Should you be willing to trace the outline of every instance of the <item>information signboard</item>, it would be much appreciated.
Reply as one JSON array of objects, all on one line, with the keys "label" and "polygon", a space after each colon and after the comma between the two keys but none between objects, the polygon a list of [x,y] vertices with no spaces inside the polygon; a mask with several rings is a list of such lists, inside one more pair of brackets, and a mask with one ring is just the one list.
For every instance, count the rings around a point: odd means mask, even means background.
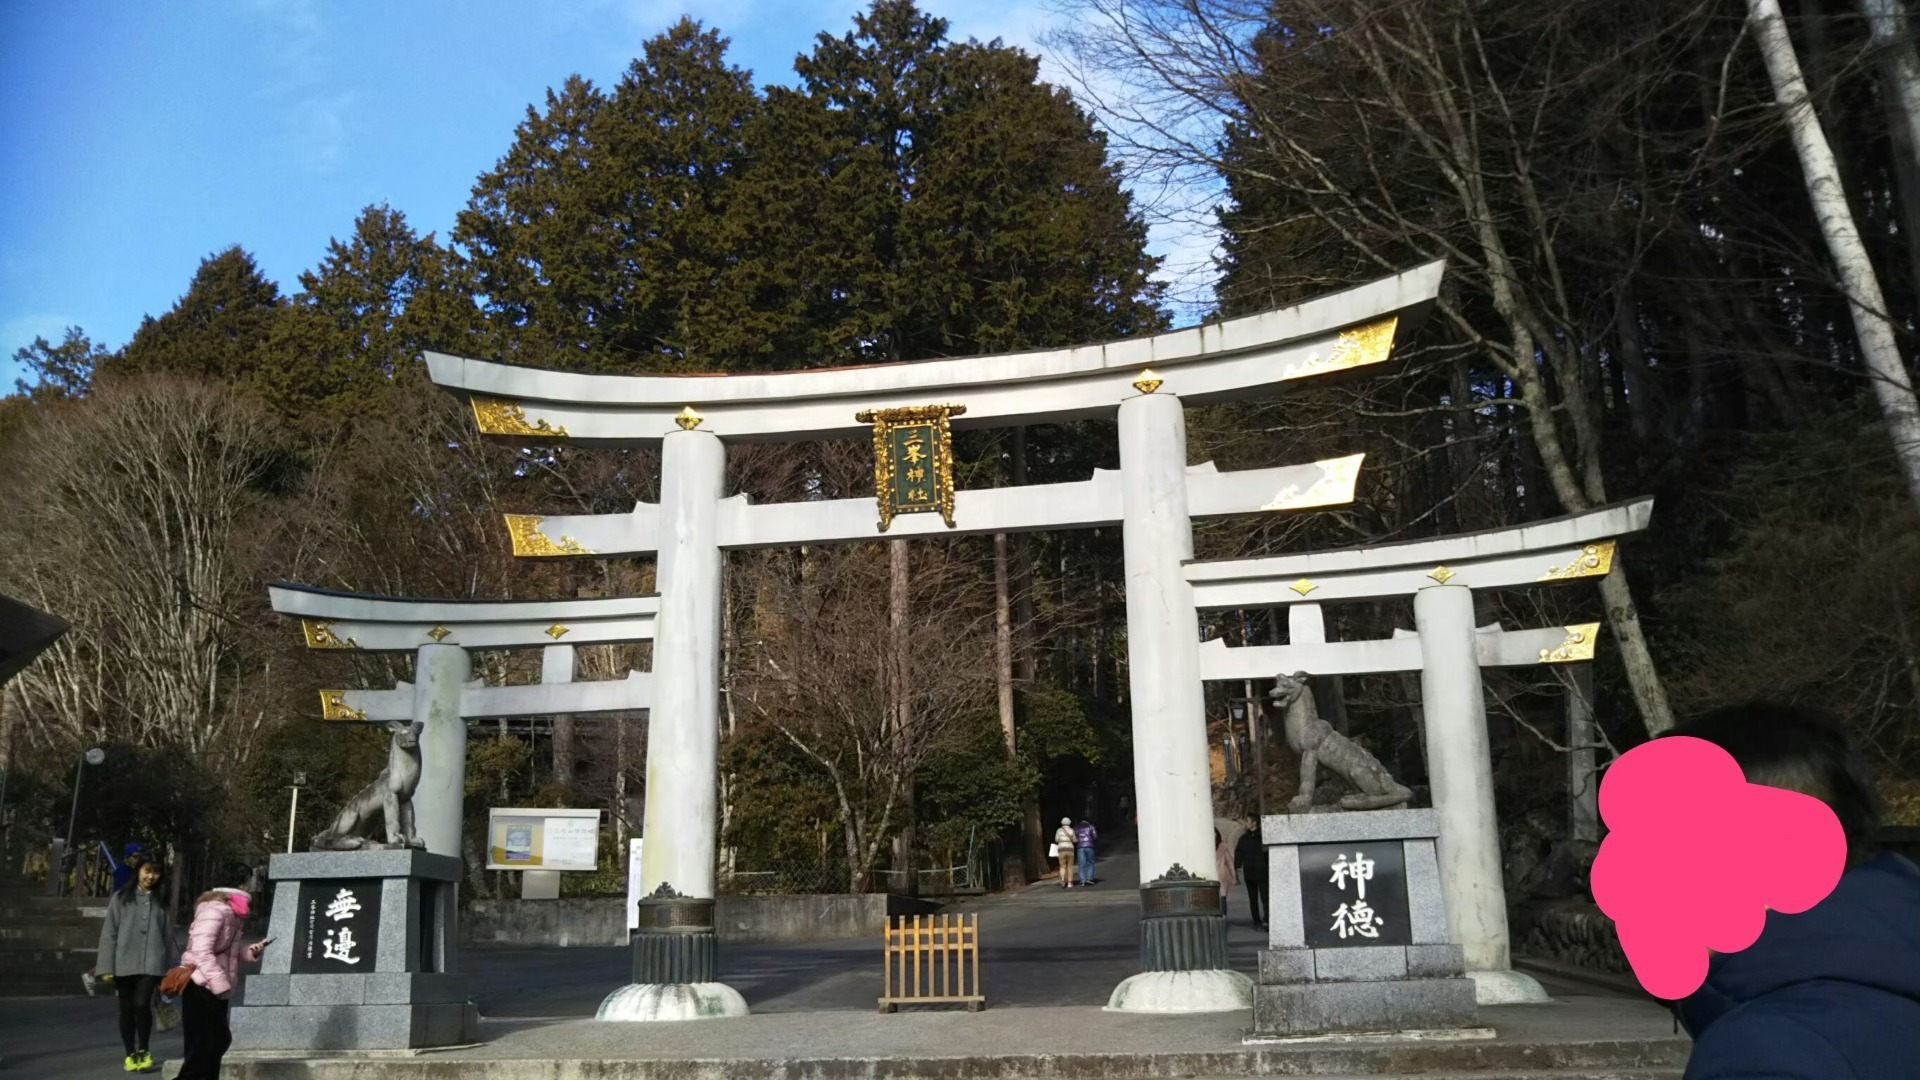
[{"label": "information signboard", "polygon": [[592,809],[494,808],[489,811],[489,836],[486,870],[593,871],[597,869],[597,851],[601,811]]}]

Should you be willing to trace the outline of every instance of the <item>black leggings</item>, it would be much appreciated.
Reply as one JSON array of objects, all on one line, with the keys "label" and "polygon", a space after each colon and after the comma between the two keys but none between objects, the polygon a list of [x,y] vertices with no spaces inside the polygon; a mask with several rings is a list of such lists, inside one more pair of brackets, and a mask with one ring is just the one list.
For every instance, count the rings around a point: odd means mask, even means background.
[{"label": "black leggings", "polygon": [[181,1004],[184,1049],[182,1065],[176,1080],[218,1080],[223,1056],[232,1043],[229,1025],[229,1002],[197,984],[189,983],[182,995]]},{"label": "black leggings", "polygon": [[152,975],[120,975],[113,980],[119,1003],[119,1022],[121,1036],[128,1056],[148,1049],[153,1022],[152,1003],[160,978]]}]

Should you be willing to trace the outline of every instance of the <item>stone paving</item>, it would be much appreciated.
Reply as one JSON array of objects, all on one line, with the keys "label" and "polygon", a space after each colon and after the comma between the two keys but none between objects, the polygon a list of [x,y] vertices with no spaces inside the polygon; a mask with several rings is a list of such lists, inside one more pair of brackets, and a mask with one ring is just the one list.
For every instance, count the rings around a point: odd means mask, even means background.
[{"label": "stone paving", "polygon": [[[737,1020],[665,1025],[610,1025],[589,1019],[602,997],[627,979],[625,949],[474,949],[463,954],[482,1014],[481,1045],[469,1048],[348,1060],[228,1057],[237,1080],[453,1080],[580,1080],[591,1077],[710,1080],[771,1076],[858,1080],[870,1078],[1133,1077],[1284,1075],[1405,1075],[1494,1071],[1503,1076],[1676,1077],[1689,1045],[1662,1009],[1640,997],[1543,974],[1554,1003],[1483,1010],[1483,1022],[1497,1033],[1492,1040],[1382,1044],[1334,1042],[1248,1045],[1251,1012],[1182,1017],[1106,1013],[1101,1007],[1113,986],[1138,968],[1138,920],[1133,861],[1124,851],[1101,862],[1102,884],[1072,891],[1045,884],[960,906],[981,913],[986,1012],[971,1014],[952,1006],[909,1007],[894,1015],[879,1015],[880,946],[868,941],[733,947],[723,951],[723,976],[748,999],[756,1015]],[[112,1000],[106,998],[0,1002],[0,1074],[63,1080],[117,1072],[119,1053]],[[1251,973],[1264,936],[1250,925],[1243,894],[1235,896],[1230,950],[1236,967]],[[155,1037],[156,1056],[178,1057],[178,1032]]]}]

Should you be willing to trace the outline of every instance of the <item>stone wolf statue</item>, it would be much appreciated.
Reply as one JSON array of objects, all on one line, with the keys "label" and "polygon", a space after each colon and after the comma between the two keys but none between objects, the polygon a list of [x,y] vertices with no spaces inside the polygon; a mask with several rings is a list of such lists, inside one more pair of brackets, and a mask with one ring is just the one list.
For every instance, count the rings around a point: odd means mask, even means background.
[{"label": "stone wolf statue", "polygon": [[[376,779],[346,803],[330,828],[312,838],[312,850],[340,850],[424,848],[425,844],[415,833],[412,798],[421,777],[421,760],[418,742],[422,724],[397,721],[384,725],[392,732],[387,765]],[[376,816],[384,821],[385,842],[375,840],[371,834]]]},{"label": "stone wolf statue", "polygon": [[1357,791],[1341,798],[1338,805],[1343,810],[1387,809],[1406,805],[1411,799],[1411,790],[1395,781],[1385,768],[1366,750],[1321,719],[1309,688],[1310,675],[1302,671],[1291,676],[1279,675],[1269,698],[1284,711],[1284,731],[1289,746],[1301,756],[1299,792],[1289,803],[1289,812],[1302,812],[1311,808],[1319,765],[1323,765],[1347,781]]}]

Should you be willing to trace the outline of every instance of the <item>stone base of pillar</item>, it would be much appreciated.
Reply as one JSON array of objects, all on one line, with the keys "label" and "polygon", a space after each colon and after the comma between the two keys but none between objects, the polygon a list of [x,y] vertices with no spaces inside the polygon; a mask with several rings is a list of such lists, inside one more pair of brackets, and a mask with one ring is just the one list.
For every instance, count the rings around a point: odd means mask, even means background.
[{"label": "stone base of pillar", "polygon": [[1252,1007],[1254,987],[1250,977],[1236,971],[1216,970],[1150,971],[1131,976],[1115,988],[1106,1007],[1110,1011],[1145,1013],[1210,1013],[1242,1010]]},{"label": "stone base of pillar", "polygon": [[1475,983],[1477,1005],[1529,1004],[1542,1003],[1551,1000],[1537,979],[1523,973],[1508,969],[1503,970],[1469,971],[1465,975]]},{"label": "stone base of pillar", "polygon": [[616,990],[603,1001],[596,1015],[597,1020],[615,1022],[671,1022],[746,1016],[749,1010],[744,998],[731,987],[715,982],[665,984],[634,984]]},{"label": "stone base of pillar", "polygon": [[1147,971],[1183,971],[1223,969],[1227,967],[1226,926],[1224,918],[1217,914],[1143,918],[1141,922],[1141,967]]},{"label": "stone base of pillar", "polygon": [[717,939],[714,927],[714,900],[676,896],[667,888],[637,903],[637,927],[631,935],[631,982],[637,985],[706,984],[717,980]]},{"label": "stone base of pillar", "polygon": [[1227,968],[1225,921],[1220,911],[1219,889],[1216,882],[1192,879],[1151,882],[1141,887],[1141,967],[1148,972],[1218,970]]}]

